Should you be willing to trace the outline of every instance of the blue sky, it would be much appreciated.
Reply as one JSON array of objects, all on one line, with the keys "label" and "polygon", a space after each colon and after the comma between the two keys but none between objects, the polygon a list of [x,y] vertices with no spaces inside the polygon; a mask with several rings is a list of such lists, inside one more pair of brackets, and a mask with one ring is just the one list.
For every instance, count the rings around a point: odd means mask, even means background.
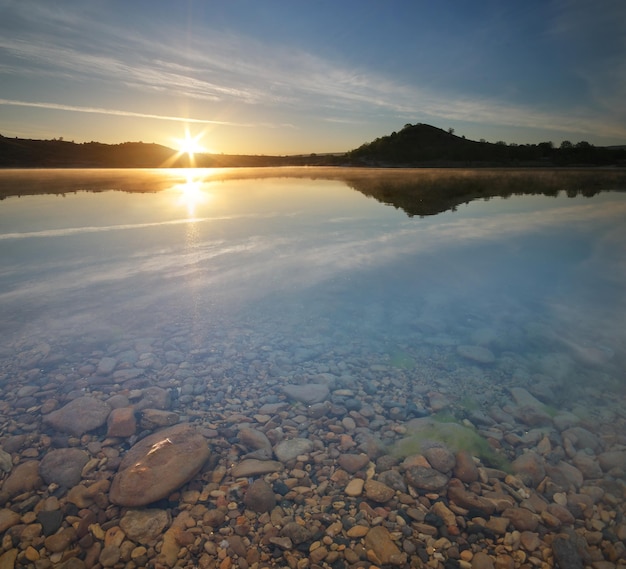
[{"label": "blue sky", "polygon": [[174,147],[187,128],[207,150],[228,153],[275,154],[345,151],[411,123],[424,122],[470,138],[519,144],[586,140],[596,145],[626,144],[626,0],[526,0],[522,2],[443,0],[317,0],[231,0],[227,1],[101,0],[0,0],[0,135],[113,143],[142,140]]}]

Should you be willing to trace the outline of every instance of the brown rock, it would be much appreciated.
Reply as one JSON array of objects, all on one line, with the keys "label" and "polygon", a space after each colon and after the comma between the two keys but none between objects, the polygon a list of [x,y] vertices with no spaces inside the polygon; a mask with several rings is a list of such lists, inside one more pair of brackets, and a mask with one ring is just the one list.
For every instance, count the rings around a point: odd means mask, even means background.
[{"label": "brown rock", "polygon": [[42,480],[39,474],[39,462],[34,460],[21,463],[14,467],[11,473],[2,485],[0,492],[0,504],[3,504],[13,497],[24,492],[29,492],[41,486]]},{"label": "brown rock", "polygon": [[82,484],[80,484],[71,488],[67,495],[67,500],[80,508],[86,508],[93,504],[96,498],[102,494],[108,492],[110,485],[110,481],[106,479],[102,479],[95,482],[88,487]]},{"label": "brown rock", "polygon": [[111,407],[105,402],[92,397],[85,396],[76,399],[67,404],[63,407],[44,416],[42,421],[57,430],[63,432],[76,436],[80,436],[85,433],[101,426],[106,422],[108,416],[111,411]]},{"label": "brown rock", "polygon": [[512,462],[511,467],[514,473],[518,475],[528,486],[535,487],[543,480],[546,474],[543,458],[533,450],[522,454]]},{"label": "brown rock", "polygon": [[142,429],[154,430],[163,427],[173,426],[179,422],[179,415],[174,412],[165,410],[145,408],[141,412],[140,425]]},{"label": "brown rock", "polygon": [[466,490],[463,484],[460,480],[452,478],[448,485],[448,498],[457,505],[467,509],[476,509],[490,515],[495,512],[495,505],[489,500]]},{"label": "brown rock", "polygon": [[471,569],[495,569],[494,563],[490,556],[483,552],[477,552],[473,557],[471,563]]},{"label": "brown rock", "polygon": [[6,530],[20,522],[20,515],[13,511],[8,509],[2,509],[0,512],[0,534],[3,534]]},{"label": "brown rock", "polygon": [[366,454],[341,454],[338,459],[339,466],[348,472],[354,474],[359,471],[366,467],[369,463],[370,459]]},{"label": "brown rock", "polygon": [[258,430],[247,427],[242,427],[238,433],[238,438],[241,443],[242,444],[249,449],[258,450],[266,449],[270,451],[270,459],[271,455],[272,445],[266,434]]},{"label": "brown rock", "polygon": [[268,460],[246,459],[232,468],[231,474],[235,478],[246,477],[244,478],[276,472],[280,472],[284,469],[284,465],[281,462]]},{"label": "brown rock", "polygon": [[449,474],[454,468],[456,463],[456,459],[453,453],[448,449],[442,446],[433,446],[424,450],[423,454],[433,468],[443,473]]},{"label": "brown rock", "polygon": [[157,540],[171,520],[166,510],[156,509],[139,509],[137,510],[128,510],[120,521],[120,526],[129,539],[143,545],[153,545]]},{"label": "brown rock", "polygon": [[274,492],[271,486],[265,481],[261,479],[257,479],[247,490],[244,499],[244,503],[248,509],[260,513],[271,511],[276,505],[276,500]]},{"label": "brown rock", "polygon": [[364,540],[366,549],[372,551],[375,557],[375,563],[385,565],[389,564],[400,565],[406,561],[406,554],[402,554],[400,550],[394,542],[388,530],[383,526],[375,526],[369,530]]},{"label": "brown rock", "polygon": [[190,424],[182,424],[162,430],[141,440],[130,449],[122,461],[110,487],[109,497],[112,502],[119,505],[133,507],[146,505],[165,497],[195,476],[209,457],[210,453],[205,439]]},{"label": "brown rock", "polygon": [[108,429],[107,432],[107,437],[129,437],[135,434],[137,426],[137,422],[135,416],[135,410],[131,407],[114,408],[109,415],[107,422]]},{"label": "brown rock", "polygon": [[454,476],[465,483],[469,483],[477,481],[479,478],[479,472],[471,454],[468,451],[463,449],[457,452],[456,457],[456,464],[454,468]]},{"label": "brown rock", "polygon": [[395,490],[378,481],[370,479],[365,482],[364,489],[366,498],[379,503],[385,503],[395,496]]},{"label": "brown rock", "polygon": [[76,531],[72,528],[64,528],[55,534],[45,538],[44,544],[47,550],[54,553],[64,551],[72,543],[76,540]]},{"label": "brown rock", "polygon": [[510,522],[516,530],[521,532],[526,531],[534,532],[539,524],[539,517],[525,508],[510,508],[503,511],[502,515],[510,520]]},{"label": "brown rock", "polygon": [[427,468],[419,466],[408,468],[405,474],[407,484],[417,489],[432,492],[438,491],[444,488],[448,482],[448,476],[432,468]]}]

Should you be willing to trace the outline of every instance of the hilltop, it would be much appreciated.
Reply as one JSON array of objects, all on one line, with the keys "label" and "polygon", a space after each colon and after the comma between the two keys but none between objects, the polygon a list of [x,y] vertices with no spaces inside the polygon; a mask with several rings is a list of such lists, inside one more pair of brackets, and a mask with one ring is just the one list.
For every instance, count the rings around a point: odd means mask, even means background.
[{"label": "hilltop", "polygon": [[418,123],[413,125],[408,123],[399,131],[362,145],[348,154],[351,163],[356,164],[382,166],[497,166],[599,165],[622,164],[626,163],[626,150],[622,147],[596,147],[584,141],[575,144],[564,140],[558,149],[550,142],[521,145],[512,144],[508,145],[504,142],[489,143],[483,140],[473,141],[455,135],[453,128],[446,131],[430,125]]}]

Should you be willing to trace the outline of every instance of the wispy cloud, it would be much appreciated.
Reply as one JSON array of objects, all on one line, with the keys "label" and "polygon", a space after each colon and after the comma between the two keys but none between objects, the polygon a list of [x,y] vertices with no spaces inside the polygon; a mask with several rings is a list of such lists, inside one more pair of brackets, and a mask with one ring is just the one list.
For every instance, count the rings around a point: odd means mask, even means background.
[{"label": "wispy cloud", "polygon": [[88,113],[151,119],[189,123],[207,124],[246,127],[257,127],[261,126],[274,128],[279,127],[283,128],[291,125],[285,124],[255,123],[243,123],[197,118],[192,118],[135,112],[116,109],[112,109],[93,107],[86,107],[53,103],[49,102],[34,102],[5,99],[0,99],[0,105],[17,106],[83,113]]}]

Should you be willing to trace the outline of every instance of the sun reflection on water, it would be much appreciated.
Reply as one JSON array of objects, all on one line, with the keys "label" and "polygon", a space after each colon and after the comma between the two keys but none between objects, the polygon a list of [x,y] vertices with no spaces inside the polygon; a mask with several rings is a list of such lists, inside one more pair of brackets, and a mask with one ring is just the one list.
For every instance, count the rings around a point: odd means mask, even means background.
[{"label": "sun reflection on water", "polygon": [[186,207],[187,213],[187,217],[192,220],[196,218],[197,208],[208,201],[211,195],[204,190],[205,182],[203,178],[195,176],[193,172],[187,172],[185,176],[185,182],[174,186],[174,190],[178,193],[178,204]]}]

